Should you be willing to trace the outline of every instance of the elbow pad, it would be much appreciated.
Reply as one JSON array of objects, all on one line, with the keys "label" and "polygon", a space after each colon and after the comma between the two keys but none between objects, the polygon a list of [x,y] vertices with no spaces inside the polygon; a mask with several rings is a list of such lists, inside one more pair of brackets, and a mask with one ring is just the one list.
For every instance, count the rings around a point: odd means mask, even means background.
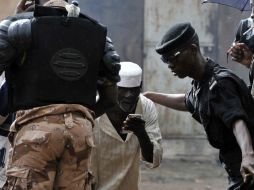
[{"label": "elbow pad", "polygon": [[9,20],[2,20],[4,21],[0,22],[0,72],[2,72],[10,63],[10,62],[14,56],[16,52],[14,47],[11,44],[8,37],[8,31],[9,27],[12,22]]},{"label": "elbow pad", "polygon": [[105,53],[103,59],[104,63],[119,63],[120,61],[120,57],[115,50],[115,49],[111,40],[108,36],[106,39],[105,49]]},{"label": "elbow pad", "polygon": [[117,52],[116,52],[112,42],[110,38],[108,36],[106,39],[105,50],[105,52],[103,58],[103,66],[105,70],[105,73],[106,77],[115,82],[117,82],[121,79],[120,78],[118,74],[120,69],[120,63],[119,65],[120,59],[120,57]]}]

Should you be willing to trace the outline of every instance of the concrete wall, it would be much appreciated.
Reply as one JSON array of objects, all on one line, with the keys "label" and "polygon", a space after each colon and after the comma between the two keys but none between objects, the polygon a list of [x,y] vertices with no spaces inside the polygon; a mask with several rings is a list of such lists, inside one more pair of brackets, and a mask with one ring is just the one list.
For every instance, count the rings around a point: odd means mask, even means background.
[{"label": "concrete wall", "polygon": [[143,39],[144,31],[143,27],[144,23],[144,0],[127,0],[129,1],[121,0],[80,0],[80,5],[82,12],[87,14],[95,18],[108,27],[108,34],[112,39],[117,50],[120,55],[122,61],[131,61],[135,62],[141,66],[143,62]]},{"label": "concrete wall", "polygon": [[19,1],[17,0],[0,0],[0,20],[4,18],[9,15],[13,14],[14,11],[17,3]]}]

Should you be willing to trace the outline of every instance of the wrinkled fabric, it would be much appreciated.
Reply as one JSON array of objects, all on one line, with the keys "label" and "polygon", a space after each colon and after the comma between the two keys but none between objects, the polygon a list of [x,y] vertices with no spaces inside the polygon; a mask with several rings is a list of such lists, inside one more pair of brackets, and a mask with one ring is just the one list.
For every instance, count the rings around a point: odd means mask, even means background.
[{"label": "wrinkled fabric", "polygon": [[91,175],[89,170],[90,164],[90,156],[91,150],[94,145],[92,133],[92,123],[87,118],[92,117],[88,109],[79,105],[70,106],[68,105],[61,104],[57,105],[52,105],[19,112],[15,121],[11,128],[12,133],[9,137],[12,145],[7,171],[8,183],[8,189],[16,189],[51,190],[55,189],[60,190],[90,190]]},{"label": "wrinkled fabric", "polygon": [[228,177],[229,185],[227,189],[228,190],[240,190],[240,187],[243,183],[243,179],[239,169],[241,164],[242,157],[241,156],[241,151],[238,147],[237,149],[233,149],[229,151],[223,152],[225,151],[220,151],[219,156],[220,162],[221,160],[222,165],[225,169],[228,174]]},{"label": "wrinkled fabric", "polygon": [[214,147],[220,150],[220,159],[223,164],[225,169],[228,173],[229,185],[227,190],[239,190],[242,185],[243,180],[240,172],[240,168],[242,160],[240,148],[233,133],[233,128],[232,130],[233,123],[239,119],[245,121],[252,138],[252,143],[253,145],[254,130],[253,126],[254,122],[254,102],[249,90],[243,81],[228,69],[220,66],[208,58],[205,72],[204,79],[198,82],[194,81],[190,92],[186,94],[186,108],[192,113],[193,117],[203,125],[207,135],[210,144]]},{"label": "wrinkled fabric", "polygon": [[[120,136],[112,125],[106,114],[97,119],[95,123],[94,133],[95,147],[92,151],[92,171],[95,178],[94,182],[96,190],[139,190],[139,182],[140,178],[139,169],[140,160],[146,161],[142,157],[139,143],[137,138],[133,133],[128,133],[126,140],[124,141]],[[153,155],[153,163],[146,162],[146,166],[150,168],[154,168],[160,165],[162,157],[162,138],[158,123],[157,112],[153,102],[141,95],[140,95],[135,114],[142,114],[143,119],[146,121],[145,129],[150,139],[154,146]]]},{"label": "wrinkled fabric", "polygon": [[234,75],[231,71],[220,66],[210,59],[207,59],[206,71],[204,80],[197,82],[193,82],[192,88],[186,95],[186,107],[191,112],[193,117],[204,126],[209,142],[214,147],[220,149],[231,149],[238,146],[232,131],[232,125],[236,120],[241,119],[245,121],[252,137],[254,134],[254,130],[253,126],[254,122],[254,102],[245,83],[240,79]]}]

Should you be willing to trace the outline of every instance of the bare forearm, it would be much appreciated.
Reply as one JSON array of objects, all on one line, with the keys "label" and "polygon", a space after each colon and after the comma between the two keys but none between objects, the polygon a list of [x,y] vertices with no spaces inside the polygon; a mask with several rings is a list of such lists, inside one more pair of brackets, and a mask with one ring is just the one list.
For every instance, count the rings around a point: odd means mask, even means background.
[{"label": "bare forearm", "polygon": [[187,109],[185,105],[185,94],[168,94],[153,92],[145,92],[144,95],[145,96],[150,99],[154,102],[161,105],[166,106],[166,107],[181,111],[187,111]]},{"label": "bare forearm", "polygon": [[144,159],[148,162],[153,163],[153,144],[150,139],[146,131],[144,130],[141,131],[137,133],[135,133],[138,138],[140,144],[141,150],[142,155]]},{"label": "bare forearm", "polygon": [[237,120],[233,125],[233,132],[239,145],[243,155],[253,154],[253,150],[252,141],[250,134],[245,122],[242,120]]}]

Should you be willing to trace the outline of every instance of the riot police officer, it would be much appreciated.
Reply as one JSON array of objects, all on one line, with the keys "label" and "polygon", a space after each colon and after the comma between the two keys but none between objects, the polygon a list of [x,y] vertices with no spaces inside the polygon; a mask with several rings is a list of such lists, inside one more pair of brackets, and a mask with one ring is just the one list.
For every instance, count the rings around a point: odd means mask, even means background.
[{"label": "riot police officer", "polygon": [[[16,119],[11,128],[10,140],[12,147],[10,153],[10,158],[7,171],[8,182],[6,189],[73,189],[77,190],[89,189],[89,184],[91,177],[89,170],[89,161],[91,149],[94,145],[92,135],[93,119],[102,114],[108,108],[116,103],[116,84],[119,80],[119,58],[110,39],[106,35],[106,28],[95,20],[81,13],[75,1],[72,5],[62,0],[35,0],[34,12],[24,12],[7,18],[0,23],[0,72],[5,71],[8,89],[8,112],[17,112]],[[97,91],[100,98],[96,101]]]}]

